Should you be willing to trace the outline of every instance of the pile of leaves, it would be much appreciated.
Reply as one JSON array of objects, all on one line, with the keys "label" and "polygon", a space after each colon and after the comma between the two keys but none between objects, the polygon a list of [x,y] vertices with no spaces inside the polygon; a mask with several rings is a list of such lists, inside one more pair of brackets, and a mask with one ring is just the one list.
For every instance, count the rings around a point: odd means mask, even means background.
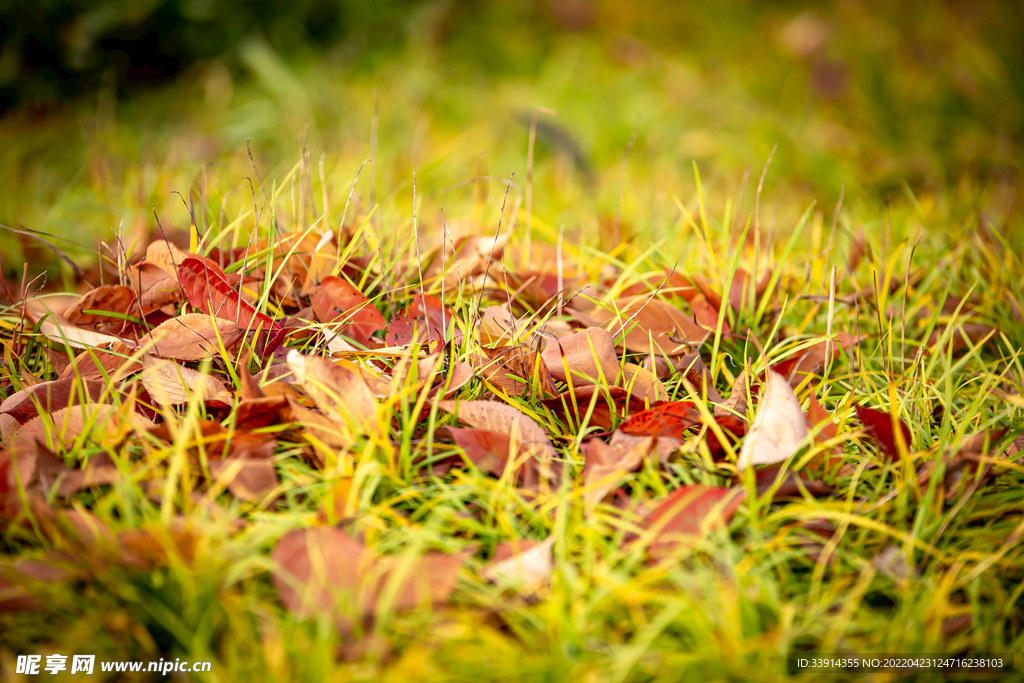
[{"label": "pile of leaves", "polygon": [[[819,576],[835,564],[853,519],[896,500],[905,512],[919,506],[952,510],[934,539],[986,488],[1021,472],[1021,424],[945,402],[923,419],[972,427],[951,447],[934,446],[926,429],[907,424],[902,384],[909,369],[892,355],[892,329],[833,329],[836,308],[878,305],[876,288],[826,296],[829,328],[815,335],[779,329],[792,286],[776,263],[756,276],[734,266],[716,273],[585,266],[553,245],[514,246],[511,231],[491,234],[468,222],[386,264],[348,232],[274,232],[267,238],[234,248],[212,246],[192,227],[190,246],[155,237],[139,256],[124,255],[82,275],[80,293],[38,293],[31,281],[4,287],[13,304],[4,343],[0,509],[7,555],[0,569],[0,612],[49,610],[56,590],[87,593],[138,574],[195,566],[258,527],[261,563],[244,571],[272,579],[274,601],[297,618],[326,617],[344,643],[360,643],[388,615],[451,605],[470,611],[488,603],[476,597],[483,585],[510,600],[543,601],[568,544],[563,516],[573,514],[621,546],[633,566],[666,572],[704,560],[716,545],[756,531],[757,510],[802,509],[775,538]],[[950,296],[911,337],[916,363],[990,353],[1000,332],[954,315],[973,302]],[[901,581],[914,573],[914,551],[922,564],[953,561],[931,543],[907,536],[877,549],[870,566]],[[406,544],[387,530],[425,525],[431,508],[471,482],[489,481],[489,498],[464,496],[449,531]],[[1024,528],[1018,525],[992,559],[973,562],[973,575],[1011,565]],[[970,626],[970,613],[938,616],[945,634]],[[882,371],[864,372],[865,344],[882,347]],[[1014,406],[1024,405],[1013,389],[985,380],[985,388]],[[910,270],[885,293],[918,286],[928,274]],[[361,658],[367,651],[341,649],[338,658]]]}]

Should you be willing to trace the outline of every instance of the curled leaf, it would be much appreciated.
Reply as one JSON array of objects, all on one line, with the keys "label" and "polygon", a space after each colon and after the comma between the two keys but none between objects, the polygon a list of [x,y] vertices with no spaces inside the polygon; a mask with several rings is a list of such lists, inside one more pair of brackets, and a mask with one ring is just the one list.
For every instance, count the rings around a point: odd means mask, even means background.
[{"label": "curled leaf", "polygon": [[744,440],[737,464],[737,471],[741,472],[749,466],[782,462],[794,454],[808,433],[806,419],[799,402],[790,386],[784,377],[776,372],[768,370],[766,388],[759,405],[757,414]]},{"label": "curled leaf", "polygon": [[239,292],[232,288],[222,270],[209,260],[190,256],[179,262],[177,272],[182,288],[190,303],[200,311],[233,322],[247,331],[256,331],[259,341],[260,350],[265,356],[271,353],[282,343],[284,332],[270,318],[259,312],[250,304],[240,297]]}]

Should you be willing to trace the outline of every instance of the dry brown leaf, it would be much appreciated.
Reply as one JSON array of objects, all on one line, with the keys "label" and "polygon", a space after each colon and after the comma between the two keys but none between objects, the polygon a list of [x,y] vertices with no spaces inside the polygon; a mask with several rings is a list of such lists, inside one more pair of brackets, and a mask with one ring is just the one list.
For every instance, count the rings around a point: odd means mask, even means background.
[{"label": "dry brown leaf", "polygon": [[336,276],[328,276],[314,289],[311,299],[313,308],[318,320],[322,323],[341,330],[345,334],[363,346],[367,346],[371,343],[370,338],[373,333],[386,327],[386,323],[383,317],[368,298],[348,282]]},{"label": "dry brown leaf", "polygon": [[180,301],[185,295],[178,282],[177,277],[173,276],[166,276],[142,290],[139,298],[129,310],[130,315],[145,316],[166,306]]},{"label": "dry brown leaf", "polygon": [[584,479],[584,504],[586,512],[590,513],[609,491],[613,490],[624,475],[639,468],[654,446],[654,438],[647,436],[633,436],[616,429],[608,445],[599,439],[591,439],[583,444],[583,449],[586,460],[586,473]]},{"label": "dry brown leaf", "polygon": [[287,355],[288,365],[297,381],[323,413],[332,420],[356,433],[365,433],[368,428],[376,424],[378,406],[375,395],[370,389],[356,365],[347,361],[332,361],[316,356],[305,356],[292,348]]},{"label": "dry brown leaf", "polygon": [[134,373],[143,370],[141,361],[133,358],[136,352],[120,341],[114,341],[106,348],[91,348],[81,353],[73,359],[60,375],[59,379],[63,379],[79,377],[86,380],[109,380],[116,382]]},{"label": "dry brown leaf", "polygon": [[[515,454],[511,447],[511,441],[509,435],[483,429],[463,428],[444,426],[437,430],[438,436],[448,436],[464,453],[467,459],[480,470],[496,476],[501,476],[505,469],[509,456]],[[435,464],[435,472],[441,473],[437,466],[446,467],[461,465],[461,459],[457,457]]]},{"label": "dry brown leaf", "polygon": [[59,410],[49,415],[43,415],[30,420],[13,433],[18,440],[35,440],[46,444],[48,433],[56,435],[58,443],[68,447],[88,427],[92,427],[92,434],[102,433],[110,438],[110,442],[117,441],[136,429],[148,429],[155,425],[143,416],[133,413],[127,413],[128,405],[120,408],[104,404],[85,404]]},{"label": "dry brown leaf", "polygon": [[557,453],[544,429],[528,416],[511,406],[494,402],[477,400],[473,401],[440,401],[437,405],[440,409],[456,414],[460,420],[476,428],[508,435],[512,442],[512,447],[523,456],[534,457],[538,459],[539,473],[546,480],[551,480],[551,464]]},{"label": "dry brown leaf", "polygon": [[[437,257],[432,259],[424,272],[424,278],[428,283],[435,278],[439,279],[444,269],[444,291],[460,288],[460,283],[469,278],[484,273],[492,259],[498,259],[512,234],[511,230],[499,235],[472,235],[456,238],[454,245],[449,244],[443,255],[438,250]],[[493,263],[489,273],[493,277],[498,276],[498,267]],[[442,270],[442,259],[445,263]],[[455,257],[451,256],[454,250]]]},{"label": "dry brown leaf", "polygon": [[535,587],[547,581],[553,573],[554,565],[552,551],[556,536],[552,535],[542,542],[520,541],[506,542],[499,545],[493,558],[483,568],[480,573],[481,577],[503,588],[516,588],[521,590]]},{"label": "dry brown leaf", "polygon": [[279,481],[276,469],[271,459],[238,457],[210,460],[208,464],[210,473],[217,482],[225,486],[237,499],[253,502],[261,502],[278,487]]},{"label": "dry brown leaf", "polygon": [[501,391],[512,396],[520,396],[530,391],[536,379],[540,395],[553,395],[557,394],[547,367],[541,360],[539,353],[525,345],[515,347],[482,348],[483,357],[479,359],[478,371],[488,382]]},{"label": "dry brown leaf", "polygon": [[651,403],[668,399],[668,394],[662,382],[650,371],[631,363],[625,363],[622,368],[623,378],[622,382],[629,395]]},{"label": "dry brown leaf", "polygon": [[332,420],[320,413],[303,406],[293,398],[288,397],[287,401],[291,415],[291,420],[302,426],[301,435],[307,439],[314,448],[314,452],[322,464],[351,447],[355,440],[354,432],[345,425]]},{"label": "dry brown leaf", "polygon": [[194,255],[188,253],[166,240],[155,240],[147,246],[144,263],[154,266],[177,280],[177,267],[187,258]]},{"label": "dry brown leaf", "polygon": [[704,532],[727,524],[746,497],[746,490],[740,487],[727,488],[702,485],[692,485],[681,487],[660,500],[658,506],[643,521],[653,536],[648,547],[648,554],[655,560],[672,554],[675,549],[690,543]]},{"label": "dry brown leaf", "polygon": [[108,383],[88,380],[79,381],[75,376],[41,383],[18,391],[9,396],[0,403],[0,414],[9,415],[21,424],[37,416],[40,410],[47,413],[83,403],[93,403],[99,401],[108,390]]},{"label": "dry brown leaf", "polygon": [[70,293],[41,295],[25,299],[25,311],[31,321],[35,323],[48,316],[64,320],[64,313],[78,302],[81,296]]},{"label": "dry brown leaf", "polygon": [[270,555],[277,566],[273,573],[273,580],[282,603],[290,611],[304,617],[320,612],[331,613],[339,630],[347,630],[351,618],[373,614],[377,609],[406,610],[424,603],[439,603],[445,601],[454,589],[459,572],[469,555],[466,551],[448,554],[430,553],[411,558],[396,556],[381,557],[340,529],[331,526],[290,531],[280,539]]},{"label": "dry brown leaf", "polygon": [[724,402],[721,396],[713,384],[710,371],[698,353],[691,353],[677,359],[674,365],[674,369],[679,371],[694,387],[698,394],[702,395],[706,392],[708,402],[717,405]]},{"label": "dry brown leaf", "polygon": [[685,354],[692,346],[699,346],[708,335],[708,331],[703,329],[681,311],[666,302],[646,296],[622,297],[611,304],[603,304],[586,313],[577,310],[573,312],[576,318],[588,326],[608,329],[617,340],[625,330],[624,344],[626,349],[638,352],[652,352],[672,356]]},{"label": "dry brown leaf", "polygon": [[605,384],[613,384],[618,374],[619,364],[611,333],[603,329],[595,327],[557,339],[548,339],[541,356],[552,377],[562,381],[570,381],[574,385],[600,384],[602,376]]},{"label": "dry brown leaf", "polygon": [[39,331],[49,339],[62,344],[66,343],[73,348],[102,348],[114,343],[126,343],[115,336],[75,326],[68,322],[54,317],[49,317],[39,322]]},{"label": "dry brown leaf", "polygon": [[768,369],[765,392],[758,406],[757,414],[744,440],[737,463],[737,471],[741,472],[751,465],[780,463],[793,455],[808,434],[807,422],[799,402],[789,384],[783,376]]},{"label": "dry brown leaf", "polygon": [[143,366],[142,381],[154,402],[159,405],[185,405],[196,396],[203,402],[216,401],[229,405],[233,405],[233,398],[222,383],[212,377],[167,359],[160,359],[146,354],[143,358]]},{"label": "dry brown leaf", "polygon": [[139,339],[139,347],[147,349],[158,356],[187,361],[199,361],[216,355],[221,347],[230,348],[245,335],[245,330],[231,321],[213,317],[203,313],[189,313],[167,320]]},{"label": "dry brown leaf", "polygon": [[737,377],[732,386],[730,396],[723,402],[715,406],[715,416],[736,416],[742,419],[746,419],[747,403],[747,376],[745,370]]},{"label": "dry brown leaf", "polygon": [[118,315],[106,315],[106,313],[127,314],[129,310],[135,301],[135,296],[131,289],[122,285],[103,285],[87,293],[65,311],[62,317],[73,325],[89,325],[104,321],[120,319]]}]

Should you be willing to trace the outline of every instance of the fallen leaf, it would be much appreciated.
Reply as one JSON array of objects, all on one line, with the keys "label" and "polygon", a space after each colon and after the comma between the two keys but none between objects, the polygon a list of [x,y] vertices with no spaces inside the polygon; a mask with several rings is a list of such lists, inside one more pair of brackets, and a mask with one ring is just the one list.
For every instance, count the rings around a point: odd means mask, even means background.
[{"label": "fallen leaf", "polygon": [[148,245],[144,261],[138,265],[148,264],[155,267],[164,273],[174,277],[177,282],[178,267],[189,257],[197,258],[197,255],[186,252],[167,240],[157,239]]},{"label": "fallen leaf", "polygon": [[306,356],[293,349],[288,352],[287,363],[297,381],[325,415],[355,433],[365,433],[370,426],[376,424],[378,405],[374,394],[367,385],[356,365],[346,361],[331,361],[318,356]]},{"label": "fallen leaf", "polygon": [[[747,424],[746,420],[730,415],[716,415],[714,419],[721,429],[724,435],[730,435],[736,439],[745,436],[747,429]],[[718,462],[722,461],[726,459],[726,451],[724,446],[712,430],[709,428],[705,434],[705,442],[708,448],[713,461]]]},{"label": "fallen leaf", "polygon": [[336,276],[328,276],[314,289],[311,299],[314,312],[321,323],[335,325],[345,334],[363,346],[369,346],[372,334],[387,327],[383,317],[368,298],[348,282]]},{"label": "fallen leaf", "polygon": [[[881,451],[889,461],[897,460],[900,456],[893,427],[892,416],[888,413],[854,404],[858,417],[866,429],[868,436],[875,441]],[[901,419],[896,418],[902,432],[904,441],[909,450],[911,444],[911,433],[909,429]]]},{"label": "fallen leaf", "polygon": [[543,399],[542,403],[548,408],[559,413],[582,428],[582,422],[586,418],[592,402],[595,406],[589,416],[589,425],[595,425],[610,430],[614,424],[631,412],[644,410],[646,406],[642,399],[631,395],[620,387],[606,387],[594,385],[583,385],[567,390],[555,398]]},{"label": "fallen leaf", "polygon": [[[707,300],[703,295],[697,295],[689,302],[695,321],[702,327],[710,331],[716,331],[718,326],[719,312]],[[730,326],[726,320],[722,320],[722,334],[727,336],[731,331]]]},{"label": "fallen leaf", "polygon": [[199,361],[216,355],[221,347],[230,348],[244,336],[245,330],[230,320],[215,318],[203,313],[194,313],[181,315],[166,321],[155,328],[148,334],[139,339],[139,347],[148,349],[157,356],[187,361]]},{"label": "fallen leaf", "polygon": [[[452,327],[453,315],[440,300],[433,296],[420,293],[412,295],[412,302],[386,326],[385,341],[390,346],[400,346],[410,344],[415,341],[419,343],[446,342],[448,329]],[[456,345],[461,344],[463,333],[454,326],[452,340]]]},{"label": "fallen leaf", "polygon": [[466,458],[480,470],[496,476],[501,476],[505,470],[507,461],[511,452],[511,439],[509,435],[484,429],[461,428],[446,426],[438,429],[438,435],[442,436],[446,435],[450,436],[455,445],[459,447],[465,454]]},{"label": "fallen leaf", "polygon": [[652,352],[672,356],[685,354],[691,346],[699,346],[709,334],[678,309],[663,301],[645,296],[619,298],[612,304],[603,304],[586,313],[578,310],[571,311],[575,318],[589,327],[600,327],[608,329],[616,340],[625,332],[624,343],[626,349],[638,352]]},{"label": "fallen leaf", "polygon": [[700,413],[693,402],[667,401],[654,406],[632,416],[620,425],[620,429],[627,434],[635,436],[671,436],[682,439],[686,430],[701,423]]},{"label": "fallen leaf", "polygon": [[714,412],[716,416],[724,416],[731,415],[742,419],[746,419],[747,404],[747,376],[744,370],[736,379],[731,388],[730,396],[723,402],[715,406]]},{"label": "fallen leaf", "polygon": [[167,276],[143,289],[138,298],[128,310],[129,314],[137,317],[146,316],[168,305],[176,303],[185,296],[179,284],[176,276]]},{"label": "fallen leaf", "polygon": [[488,382],[501,391],[511,396],[520,396],[528,392],[536,384],[541,396],[558,394],[553,385],[551,375],[546,364],[541,361],[540,354],[526,346],[482,348],[483,358],[481,358],[477,370]]},{"label": "fallen leaf", "polygon": [[127,313],[137,298],[130,288],[122,285],[103,285],[88,292],[64,312],[63,318],[74,325],[89,325],[109,320],[116,320]]},{"label": "fallen leaf", "polygon": [[306,618],[319,611],[332,614],[339,629],[345,630],[351,616],[359,617],[372,614],[387,600],[389,609],[401,611],[413,608],[420,604],[445,602],[454,590],[458,574],[468,556],[467,552],[448,554],[430,553],[411,558],[376,556],[372,551],[340,529],[332,526],[290,531],[279,540],[271,554],[277,568],[273,572],[273,581],[282,603],[290,611]]},{"label": "fallen leaf", "polygon": [[[428,282],[440,277],[444,271],[444,280],[443,284],[445,291],[456,289],[468,278],[489,271],[491,276],[496,276],[498,272],[496,263],[490,270],[488,266],[492,261],[500,258],[502,251],[512,235],[511,230],[499,235],[471,235],[456,238],[454,242],[447,247],[446,252],[431,260],[424,271],[424,279]],[[454,253],[454,258],[448,255]]]},{"label": "fallen leaf", "polygon": [[113,343],[125,343],[115,336],[79,327],[61,319],[52,316],[38,321],[39,331],[47,338],[60,344],[66,344],[72,347],[85,349],[103,347],[107,346]]},{"label": "fallen leaf", "polygon": [[544,340],[537,337],[558,338],[572,333],[566,322],[559,320],[549,320],[545,322],[527,317],[518,319],[508,311],[507,304],[498,306],[489,306],[481,311],[477,331],[481,345],[494,347],[510,345],[525,344],[532,346],[537,343],[544,344]]},{"label": "fallen leaf", "polygon": [[134,358],[136,351],[118,340],[111,343],[105,348],[88,348],[73,359],[61,374],[59,379],[66,379],[80,377],[85,380],[109,380],[115,382],[119,381],[130,375],[143,370],[141,360]]},{"label": "fallen leaf", "polygon": [[[529,462],[536,458],[537,475],[548,481],[552,480],[551,462],[557,457],[557,453],[546,432],[534,420],[515,408],[500,403],[478,400],[472,401],[441,401],[437,403],[438,408],[457,415],[459,420],[477,428],[504,434],[510,437],[513,449]],[[528,486],[536,483],[532,475],[525,479]]]},{"label": "fallen leaf", "polygon": [[177,272],[183,290],[190,304],[202,312],[233,322],[248,332],[257,332],[259,351],[265,356],[271,354],[283,340],[285,330],[281,329],[267,316],[257,311],[232,288],[223,272],[213,263],[208,260],[190,256],[178,264]]},{"label": "fallen leaf", "polygon": [[554,565],[552,548],[556,537],[552,535],[542,542],[520,541],[506,542],[499,545],[494,556],[482,569],[480,573],[482,578],[504,588],[516,588],[522,590],[532,588],[547,581],[553,573]]},{"label": "fallen leaf", "polygon": [[301,427],[300,435],[310,442],[321,464],[328,463],[330,458],[336,458],[340,452],[346,451],[355,443],[355,436],[353,432],[346,424],[330,419],[322,414],[303,406],[289,396],[287,400],[291,419]]},{"label": "fallen leaf", "polygon": [[195,397],[205,403],[214,401],[229,405],[233,405],[233,398],[222,383],[211,376],[181,365],[171,360],[158,358],[146,354],[142,361],[143,366],[142,381],[154,402],[159,405],[181,405],[189,403]]},{"label": "fallen leaf", "polygon": [[746,491],[741,488],[726,488],[701,485],[692,485],[681,487],[662,499],[658,506],[644,519],[644,527],[654,535],[646,549],[652,560],[667,556],[677,547],[690,543],[704,532],[727,525],[746,497]]},{"label": "fallen leaf", "polygon": [[253,502],[261,502],[278,487],[279,481],[276,469],[272,460],[247,458],[221,458],[208,461],[209,472],[219,484],[223,484],[237,499]]},{"label": "fallen leaf", "polygon": [[268,396],[259,385],[249,371],[247,358],[239,360],[237,373],[240,380],[239,400],[236,404],[235,423],[237,427],[252,429],[268,426],[278,418],[281,412],[287,405],[287,397],[283,395]]},{"label": "fallen leaf", "polygon": [[[822,406],[813,392],[811,392],[807,414],[807,421],[812,431],[817,428],[814,438],[816,443],[823,444],[838,437],[838,429],[832,418],[831,414]],[[829,469],[835,464],[843,461],[843,451],[839,445],[834,445],[830,452],[825,454],[824,461],[820,461],[816,458],[807,463],[806,468],[813,471],[823,469]]]},{"label": "fallen leaf", "polygon": [[43,383],[17,391],[9,396],[0,403],[0,414],[9,415],[20,425],[39,415],[40,409],[45,413],[51,413],[57,410],[85,403],[94,403],[100,400],[108,390],[108,385],[104,382],[88,380],[80,380],[74,376]]},{"label": "fallen leaf", "polygon": [[608,445],[596,438],[584,442],[581,448],[586,460],[586,469],[584,477],[584,507],[589,513],[609,492],[613,490],[624,475],[639,468],[654,447],[654,438],[647,436],[631,436],[620,430],[615,430]]},{"label": "fallen leaf", "polygon": [[806,419],[799,402],[785,377],[769,369],[764,394],[758,406],[757,414],[744,440],[736,466],[738,473],[753,465],[781,463],[794,454],[808,433]]},{"label": "fallen leaf", "polygon": [[124,409],[104,404],[84,404],[62,409],[48,415],[41,415],[27,422],[19,429],[15,431],[13,436],[19,439],[47,442],[47,434],[54,434],[57,438],[57,442],[65,447],[69,445],[88,428],[95,434],[101,433],[109,437],[111,442],[117,441],[136,429],[146,429],[153,426],[152,422],[138,414],[125,415]]},{"label": "fallen leaf", "polygon": [[630,363],[624,363],[622,369],[624,387],[629,394],[651,404],[668,399],[668,393],[663,383],[651,372],[637,365]]},{"label": "fallen leaf", "polygon": [[564,382],[570,382],[573,386],[606,383],[613,383],[618,374],[619,364],[614,345],[614,339],[609,331],[594,327],[557,339],[547,339],[541,357],[552,377]]},{"label": "fallen leaf", "polygon": [[699,395],[706,395],[708,402],[717,405],[724,402],[713,383],[710,371],[697,352],[678,357],[675,362],[674,369],[682,373],[685,378],[693,385]]}]

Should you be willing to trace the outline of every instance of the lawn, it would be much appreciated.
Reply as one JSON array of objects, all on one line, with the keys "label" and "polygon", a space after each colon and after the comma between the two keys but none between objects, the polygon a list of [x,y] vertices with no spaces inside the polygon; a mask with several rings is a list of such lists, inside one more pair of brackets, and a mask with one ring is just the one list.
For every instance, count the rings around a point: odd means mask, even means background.
[{"label": "lawn", "polygon": [[[160,675],[101,672],[99,661],[210,661],[195,680],[781,680],[797,655],[1018,657],[984,680],[1022,678],[1024,634],[1024,365],[1024,232],[1018,206],[1024,133],[1024,70],[1013,47],[1019,10],[996,4],[931,6],[912,16],[892,6],[849,2],[816,11],[740,3],[704,9],[598,3],[583,28],[566,8],[422,4],[401,23],[400,42],[382,47],[358,32],[327,50],[285,50],[270,37],[249,37],[166,85],[126,97],[109,83],[69,103],[15,109],[0,120],[3,295],[0,380],[0,669],[16,671],[19,656],[94,654],[102,677],[161,681]],[[849,679],[896,680],[900,674],[850,671]],[[836,674],[803,672],[795,680],[834,680]]]}]

